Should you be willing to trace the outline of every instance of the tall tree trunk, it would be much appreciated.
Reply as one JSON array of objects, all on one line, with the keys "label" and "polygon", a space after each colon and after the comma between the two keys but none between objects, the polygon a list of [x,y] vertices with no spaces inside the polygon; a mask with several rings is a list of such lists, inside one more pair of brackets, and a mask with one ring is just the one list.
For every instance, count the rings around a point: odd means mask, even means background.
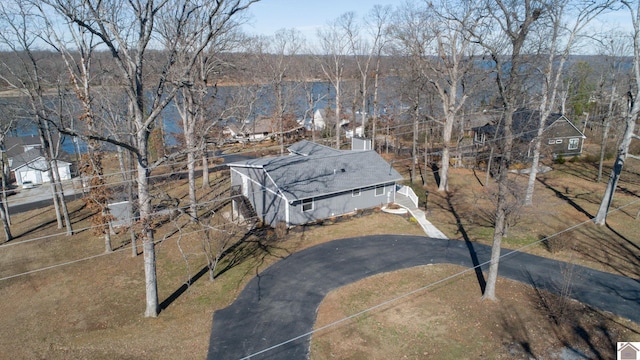
[{"label": "tall tree trunk", "polygon": [[506,208],[508,205],[508,196],[509,192],[507,179],[508,175],[508,170],[511,158],[511,153],[513,145],[512,120],[514,110],[507,106],[504,122],[504,142],[502,147],[497,180],[498,188],[498,194],[491,254],[490,266],[483,299],[492,300],[496,300],[495,290],[501,251],[501,241],[506,233]]},{"label": "tall tree trunk", "polygon": [[139,214],[136,204],[137,200],[134,188],[135,179],[137,178],[136,166],[133,152],[125,152],[127,168],[126,172],[127,176],[126,180],[127,186],[127,196],[129,203],[129,214],[130,224],[129,228],[132,256],[133,258],[138,256],[136,227],[134,225],[138,218]]},{"label": "tall tree trunk", "polygon": [[419,128],[418,130],[419,124],[419,105],[417,99],[414,105],[414,115],[413,130],[412,153],[412,160],[410,182],[413,184],[415,181],[416,170],[416,166],[418,162],[418,156],[417,147]]},{"label": "tall tree trunk", "polygon": [[423,187],[427,183],[426,179],[429,174],[428,170],[429,168],[429,154],[428,156],[429,150],[429,140],[428,125],[429,124],[425,123],[424,130],[425,135],[424,144],[424,176],[422,176],[422,181]]},{"label": "tall tree trunk", "polygon": [[336,149],[340,150],[340,113],[341,113],[340,109],[341,95],[340,97],[341,87],[341,81],[337,79],[335,88],[336,94],[335,98],[336,102],[335,107],[335,114],[336,128],[335,126],[336,134]]},{"label": "tall tree trunk", "polygon": [[537,176],[541,152],[542,140],[542,136],[544,129],[544,125],[546,117],[542,111],[540,114],[540,123],[537,130],[536,138],[534,142],[533,154],[532,163],[529,173],[528,182],[525,194],[525,199],[524,204],[528,206],[533,204],[533,196],[534,192],[535,182]]},{"label": "tall tree trunk", "polygon": [[209,189],[210,187],[209,165],[208,162],[208,148],[205,142],[205,147],[203,151],[202,158],[202,188],[205,189]]},{"label": "tall tree trunk", "polygon": [[378,56],[376,64],[376,68],[374,78],[374,83],[373,104],[372,125],[371,144],[371,148],[375,150],[376,148],[375,144],[376,140],[377,131],[376,131],[378,119],[378,89],[379,69],[379,65],[380,61]]},{"label": "tall tree trunk", "polygon": [[[109,222],[108,227],[103,233],[105,244],[105,253],[109,253],[113,252],[111,237],[111,222]],[[103,211],[103,216],[108,214]]]},{"label": "tall tree trunk", "polygon": [[607,115],[604,120],[604,125],[601,144],[598,171],[596,182],[601,182],[602,178],[602,174],[604,158],[605,156],[609,130],[610,129],[611,119],[613,112],[613,108],[614,96],[616,89],[615,83],[611,90],[611,94]]},{"label": "tall tree trunk", "polygon": [[[4,151],[1,155],[0,153],[2,164],[2,204],[4,208],[4,212],[6,217],[6,221],[8,225],[11,225],[11,220],[7,196],[7,189],[10,183],[8,182],[10,170],[8,165],[8,161],[6,161]],[[1,147],[4,149],[4,145]]]},{"label": "tall tree trunk", "polygon": [[4,201],[1,207],[0,205],[0,218],[2,222],[5,236],[5,239],[7,242],[12,240],[13,238],[10,229],[10,225],[8,221],[8,217],[6,211],[5,213]]},{"label": "tall tree trunk", "polygon": [[146,297],[146,306],[145,317],[157,317],[159,310],[156,267],[155,247],[153,231],[151,221],[151,208],[149,188],[149,175],[148,160],[146,156],[146,139],[138,142],[143,150],[138,159],[138,198],[140,214],[140,219],[144,236],[143,241],[144,267],[145,271]]},{"label": "tall tree trunk", "polygon": [[487,162],[487,165],[485,179],[484,187],[486,187],[488,186],[491,174],[491,168],[493,159],[494,149],[493,145],[491,146],[490,147],[490,151],[489,158]]},{"label": "tall tree trunk", "polygon": [[125,158],[123,149],[120,147],[116,147],[120,170],[121,171],[122,179],[125,183],[127,181],[129,177],[127,175],[127,167],[125,162]]},{"label": "tall tree trunk", "polygon": [[626,159],[627,158],[630,144],[635,135],[634,134],[636,122],[640,108],[637,104],[635,104],[633,99],[630,100],[632,104],[630,107],[631,110],[627,116],[626,121],[626,126],[624,135],[618,151],[617,157],[610,175],[609,181],[604,194],[596,216],[593,221],[600,226],[605,224],[609,208],[612,202],[616,187]]},{"label": "tall tree trunk", "polygon": [[56,158],[51,161],[51,168],[53,176],[53,181],[57,196],[59,197],[59,201],[62,215],[65,225],[66,229],[66,235],[69,236],[73,235],[73,232],[69,214],[65,198],[63,186],[60,179],[59,171]]},{"label": "tall tree trunk", "polygon": [[195,156],[193,148],[188,144],[190,143],[187,139],[187,147],[190,149],[187,154],[188,181],[189,185],[189,211],[193,221],[197,220],[197,199],[196,195],[195,172]]}]

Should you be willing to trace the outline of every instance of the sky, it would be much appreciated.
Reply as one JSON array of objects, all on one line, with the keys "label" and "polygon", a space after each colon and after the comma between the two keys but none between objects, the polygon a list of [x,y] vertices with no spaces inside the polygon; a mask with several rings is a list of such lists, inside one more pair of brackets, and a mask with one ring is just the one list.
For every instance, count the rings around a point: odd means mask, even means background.
[{"label": "sky", "polygon": [[[250,21],[244,26],[245,32],[254,35],[273,35],[277,30],[285,28],[294,28],[300,31],[305,37],[308,43],[312,45],[316,39],[317,29],[325,25],[330,21],[349,11],[354,11],[357,18],[361,18],[369,12],[375,4],[398,6],[405,0],[262,0],[250,6],[248,13]],[[624,10],[603,15],[589,25],[592,30],[614,30],[628,32],[632,30],[628,11]],[[589,52],[588,49],[581,49],[580,52]]]},{"label": "sky", "polygon": [[310,41],[316,37],[317,29],[325,25],[330,21],[349,11],[355,12],[357,18],[361,18],[369,12],[375,4],[395,6],[401,4],[402,0],[379,0],[375,1],[369,0],[262,0],[249,8],[250,19],[248,24],[244,27],[246,32],[251,34],[272,35],[278,30],[284,28],[296,28]]}]

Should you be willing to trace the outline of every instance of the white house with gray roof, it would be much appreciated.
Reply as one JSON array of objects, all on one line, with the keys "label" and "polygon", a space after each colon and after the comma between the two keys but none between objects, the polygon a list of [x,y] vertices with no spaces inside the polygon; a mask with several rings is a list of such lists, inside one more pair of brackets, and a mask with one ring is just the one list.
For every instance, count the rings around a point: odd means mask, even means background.
[{"label": "white house with gray roof", "polygon": [[[39,136],[24,136],[20,137],[7,137],[5,140],[5,153],[7,157],[10,169],[14,174],[17,185],[22,185],[24,181],[29,181],[35,184],[42,184],[50,181],[48,170],[50,166],[43,155]],[[67,180],[71,179],[71,163],[57,159],[56,163],[61,180]],[[57,135],[54,135],[54,141],[58,140]]]},{"label": "white house with gray roof", "polygon": [[289,155],[279,157],[255,159],[229,164],[232,187],[239,188],[242,195],[250,202],[258,216],[263,222],[275,227],[279,223],[284,223],[288,226],[300,225],[318,220],[352,213],[358,210],[384,205],[395,201],[396,191],[396,182],[402,180],[402,176],[375,151],[348,151],[338,150],[306,141],[301,141],[291,146]]}]

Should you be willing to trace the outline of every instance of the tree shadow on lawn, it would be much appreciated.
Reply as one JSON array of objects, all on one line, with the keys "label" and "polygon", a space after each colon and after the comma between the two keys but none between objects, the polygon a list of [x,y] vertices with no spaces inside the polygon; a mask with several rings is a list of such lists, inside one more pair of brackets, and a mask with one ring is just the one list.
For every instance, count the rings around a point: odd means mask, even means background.
[{"label": "tree shadow on lawn", "polygon": [[[11,242],[15,242],[20,239],[20,238],[44,229],[45,228],[57,223],[57,219],[54,218],[44,223],[38,224],[38,225],[19,234],[13,236],[13,238],[11,241],[7,241],[2,244],[5,244]],[[72,226],[94,215],[94,213],[90,213],[81,217],[78,216],[81,211],[86,208],[86,204],[82,204],[81,206],[69,213],[70,220],[72,220]],[[38,217],[40,215],[50,211],[49,209],[28,219],[33,219]],[[88,229],[82,229],[78,231],[74,230],[73,233],[76,234],[84,231]],[[64,235],[63,229],[57,229],[60,231],[60,235]],[[27,221],[24,220],[20,222]]]},{"label": "tree shadow on lawn", "polygon": [[[281,259],[290,254],[286,249],[274,245],[275,240],[270,232],[270,228],[263,227],[251,230],[244,234],[241,239],[232,245],[229,249],[225,250],[219,260],[219,262],[224,262],[227,264],[215,274],[214,279],[216,279],[235,267],[249,260],[255,260],[255,266],[250,266],[240,279],[240,283],[254,268],[257,276],[262,266],[268,257],[280,258]],[[167,309],[170,305],[188,290],[191,285],[208,273],[209,267],[206,265],[191,277],[170,295],[160,303],[160,311]],[[278,251],[284,251],[286,255],[279,255],[275,253]]]},{"label": "tree shadow on lawn", "polygon": [[[556,166],[555,170],[562,173],[584,180],[591,182],[595,181],[595,176],[594,171],[597,172],[598,166],[597,164],[581,162],[579,167],[573,164],[569,165],[566,164],[562,166]],[[611,170],[610,166],[605,166],[602,170]],[[589,169],[590,166],[593,169]]]},{"label": "tree shadow on lawn", "polygon": [[[574,230],[572,238],[589,239],[589,244],[597,244],[588,246],[580,246],[580,242],[575,246],[575,250],[587,259],[594,262],[598,263],[605,268],[624,276],[632,278],[640,283],[640,247],[606,224],[607,228],[622,241],[614,241],[613,237],[605,231],[605,229],[595,224],[589,224],[589,226]],[[608,241],[604,240],[611,239]]]},{"label": "tree shadow on lawn", "polygon": [[481,292],[483,295],[486,287],[486,281],[483,274],[477,254],[474,248],[473,244],[468,235],[462,223],[461,219],[454,206],[452,200],[453,192],[447,192],[446,200],[449,207],[449,211],[453,214],[455,218],[458,231],[462,236],[467,247],[469,251],[474,268],[475,274],[479,284]]},{"label": "tree shadow on lawn", "polygon": [[583,208],[573,200],[565,195],[565,194],[553,187],[546,182],[545,179],[539,177],[536,179],[548,189],[554,192],[555,195],[559,198],[565,201],[570,205],[580,212],[587,216],[590,220],[593,218],[592,214],[591,214]]},{"label": "tree shadow on lawn", "polygon": [[[563,269],[563,274],[560,283],[554,282],[541,286],[537,283],[532,274],[527,272],[528,281],[533,289],[530,296],[531,306],[538,311],[542,318],[549,320],[545,327],[550,327],[554,336],[564,348],[559,350],[563,352],[568,351],[581,358],[598,359],[609,359],[610,349],[615,348],[610,344],[615,344],[610,327],[605,323],[611,319],[601,311],[572,300],[571,295],[571,280],[573,273],[571,269]],[[527,334],[527,325],[516,315],[516,323],[503,316],[503,329],[511,336],[513,340],[520,344],[527,355],[536,358],[531,350],[529,341],[524,341],[516,335],[523,333]]]}]

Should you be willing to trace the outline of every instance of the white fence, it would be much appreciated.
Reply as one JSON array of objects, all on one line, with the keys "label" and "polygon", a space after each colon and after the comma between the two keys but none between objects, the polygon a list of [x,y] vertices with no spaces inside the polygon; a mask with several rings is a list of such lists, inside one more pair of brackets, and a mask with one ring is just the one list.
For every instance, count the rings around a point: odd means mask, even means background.
[{"label": "white fence", "polygon": [[418,206],[418,197],[413,190],[413,189],[407,186],[401,185],[397,192],[399,192],[398,193],[408,197],[417,208]]}]

